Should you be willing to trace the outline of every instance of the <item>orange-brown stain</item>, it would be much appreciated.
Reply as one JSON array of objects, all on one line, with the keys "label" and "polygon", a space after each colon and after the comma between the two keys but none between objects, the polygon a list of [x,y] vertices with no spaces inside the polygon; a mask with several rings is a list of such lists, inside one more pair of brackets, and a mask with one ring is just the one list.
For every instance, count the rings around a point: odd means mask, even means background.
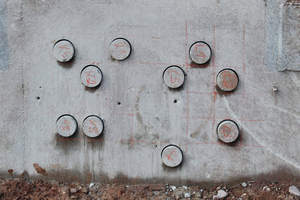
[{"label": "orange-brown stain", "polygon": [[34,163],[33,165],[34,169],[38,172],[37,173],[41,174],[45,176],[47,176],[49,175],[45,172],[47,171],[38,165],[40,164]]},{"label": "orange-brown stain", "polygon": [[8,172],[9,173],[12,175],[13,173],[13,169],[9,169]]}]

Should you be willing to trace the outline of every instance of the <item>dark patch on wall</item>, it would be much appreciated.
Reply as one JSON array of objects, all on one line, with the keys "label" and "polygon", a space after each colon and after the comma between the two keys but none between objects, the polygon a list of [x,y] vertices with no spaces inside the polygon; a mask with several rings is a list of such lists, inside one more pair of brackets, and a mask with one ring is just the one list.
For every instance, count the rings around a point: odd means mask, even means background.
[{"label": "dark patch on wall", "polygon": [[[70,183],[75,182],[83,182],[87,183],[94,182],[108,183],[131,184],[165,184],[165,183],[177,185],[199,185],[197,186],[207,189],[221,184],[225,182],[219,181],[187,180],[183,180],[180,178],[160,178],[156,177],[143,179],[138,177],[133,177],[127,176],[121,172],[117,172],[113,178],[109,178],[108,174],[103,173],[91,174],[87,171],[84,172],[76,170],[72,170],[61,168],[57,169],[53,170],[48,170],[48,176],[44,176],[40,174],[34,175],[29,176],[26,170],[21,174],[14,176],[16,177],[25,178],[33,180],[39,180],[41,179],[45,181],[57,180],[58,181]],[[273,181],[278,181],[282,180],[289,181],[300,181],[300,176],[299,172],[292,171],[288,168],[282,166],[282,167],[274,171],[268,173],[250,176],[237,177],[233,174],[231,179],[226,180],[226,185],[229,187],[245,181],[256,181],[260,180]],[[12,178],[8,175],[7,171],[3,172],[0,171],[0,176],[4,178]]]},{"label": "dark patch on wall", "polygon": [[8,41],[7,37],[6,24],[6,1],[0,1],[0,71],[8,69],[9,59]]},{"label": "dark patch on wall", "polygon": [[57,133],[55,133],[55,138],[54,136],[53,142],[56,148],[59,149],[66,154],[68,154],[77,149],[79,150],[80,148],[80,137],[78,133],[79,132],[78,130],[71,136],[66,138],[61,136]]}]

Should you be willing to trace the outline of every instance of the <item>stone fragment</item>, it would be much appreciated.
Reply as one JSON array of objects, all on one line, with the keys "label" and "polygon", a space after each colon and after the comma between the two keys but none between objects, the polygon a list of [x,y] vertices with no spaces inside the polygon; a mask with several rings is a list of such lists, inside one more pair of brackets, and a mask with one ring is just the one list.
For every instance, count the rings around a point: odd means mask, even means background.
[{"label": "stone fragment", "polygon": [[92,183],[90,183],[89,187],[91,188],[92,187],[96,184]]},{"label": "stone fragment", "polygon": [[84,187],[82,188],[81,189],[81,193],[86,193],[86,195],[89,191],[88,187]]},{"label": "stone fragment", "polygon": [[300,192],[298,188],[295,186],[293,185],[289,187],[289,191],[290,193],[295,195],[300,196]]},{"label": "stone fragment", "polygon": [[195,198],[201,198],[202,196],[203,195],[199,192],[196,192],[195,194]]},{"label": "stone fragment", "polygon": [[184,196],[186,198],[190,198],[191,196],[191,194],[189,193],[185,193]]},{"label": "stone fragment", "polygon": [[213,195],[215,196],[219,199],[223,199],[227,197],[228,195],[228,193],[226,191],[222,190],[218,190],[218,191],[217,195]]},{"label": "stone fragment", "polygon": [[70,190],[71,194],[77,193],[77,189],[75,188],[71,188]]},{"label": "stone fragment", "polygon": [[263,190],[270,191],[270,188],[268,186],[264,186],[263,189]]},{"label": "stone fragment", "polygon": [[248,186],[246,182],[243,182],[242,185],[243,187],[247,187]]}]

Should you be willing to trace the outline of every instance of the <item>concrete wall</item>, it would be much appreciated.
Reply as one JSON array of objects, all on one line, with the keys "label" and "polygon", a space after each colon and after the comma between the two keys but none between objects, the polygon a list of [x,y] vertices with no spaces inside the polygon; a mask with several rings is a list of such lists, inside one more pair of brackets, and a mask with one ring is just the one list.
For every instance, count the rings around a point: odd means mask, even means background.
[{"label": "concrete wall", "polygon": [[[9,0],[0,2],[0,84],[1,88],[0,137],[0,177],[24,177],[72,181],[149,182],[165,182],[178,184],[228,182],[261,178],[274,179],[299,179],[300,162],[299,151],[300,99],[299,48],[299,7],[281,0],[188,0],[182,1],[168,0],[162,1],[144,0],[140,1],[130,0],[63,0]],[[236,91],[229,93],[222,93],[216,88],[215,77],[222,68],[232,68],[238,73],[240,81]],[[189,46],[200,40],[207,42],[212,47],[213,55],[209,63],[204,66],[193,64],[188,55]],[[233,119],[241,130],[239,139],[233,144],[221,143],[216,134],[217,125],[224,119]],[[52,55],[53,44],[63,37],[73,42],[76,50],[75,58],[70,63],[58,63]],[[103,80],[100,87],[93,89],[86,88],[80,81],[81,68],[89,64],[96,64],[103,71]],[[169,89],[162,80],[162,72],[170,65],[179,65],[187,75],[183,87],[179,89]],[[129,58],[123,61],[112,60],[109,53],[109,44],[115,37],[124,37],[131,42],[133,50]],[[161,150],[168,144],[178,145],[184,152],[184,161],[178,168],[169,168],[163,165],[161,159]],[[101,137],[90,139],[82,133],[81,124],[85,117],[92,114],[97,115],[104,120],[105,128]],[[78,120],[79,130],[73,137],[65,138],[58,135],[55,126],[56,119],[63,114],[71,114]],[[273,86],[278,88],[278,92],[273,92]]]}]

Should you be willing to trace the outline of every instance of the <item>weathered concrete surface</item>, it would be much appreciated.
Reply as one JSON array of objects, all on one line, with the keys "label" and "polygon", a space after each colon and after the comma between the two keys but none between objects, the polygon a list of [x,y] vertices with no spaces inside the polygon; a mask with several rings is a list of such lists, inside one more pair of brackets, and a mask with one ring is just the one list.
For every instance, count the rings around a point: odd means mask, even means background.
[{"label": "weathered concrete surface", "polygon": [[300,42],[300,3],[295,5],[290,3],[289,3],[282,5],[281,26],[279,42],[282,47],[279,52],[278,61],[281,66],[280,65],[280,70],[286,70],[300,71],[300,62],[299,64],[300,56],[300,52],[299,48]]},{"label": "weathered concrete surface", "polygon": [[[283,0],[243,0],[239,1],[217,0],[156,1],[110,0],[94,1],[52,0],[12,0],[1,3],[1,34],[0,57],[6,64],[0,63],[1,97],[1,140],[0,167],[1,175],[6,177],[23,175],[36,178],[91,181],[137,181],[187,183],[200,182],[204,183],[227,182],[265,177],[298,179],[300,174],[299,140],[300,108],[299,102],[300,73],[291,71],[279,72],[282,66],[278,61],[279,52],[284,50],[280,42],[283,35],[280,31]],[[239,74],[240,82],[234,92],[226,94],[216,89],[215,76],[222,68],[232,68]],[[242,130],[236,143],[229,145],[220,142],[216,134],[217,124],[227,118],[234,120]],[[214,52],[211,60],[205,67],[193,64],[188,56],[190,45],[199,40],[207,42]],[[62,38],[70,40],[76,47],[75,57],[70,63],[62,64],[57,62],[51,52],[54,42]],[[61,114],[72,114],[79,123],[79,130],[73,137],[66,139],[59,136],[55,129],[55,121]],[[161,161],[161,151],[168,144],[176,144],[184,151],[183,165],[173,169],[166,168]],[[162,73],[169,65],[179,65],[187,74],[183,87],[171,90],[163,83]],[[80,79],[80,72],[87,64],[95,64],[103,71],[103,79],[100,87],[93,89],[85,88]],[[115,37],[124,37],[130,41],[133,51],[128,59],[121,61],[110,59],[109,44]],[[81,128],[82,122],[87,115],[97,115],[104,120],[104,131],[99,138],[91,139],[84,135]],[[292,63],[299,63],[298,57],[294,55]],[[278,92],[273,92],[273,85],[278,86]],[[13,169],[12,176],[8,169]]]}]

